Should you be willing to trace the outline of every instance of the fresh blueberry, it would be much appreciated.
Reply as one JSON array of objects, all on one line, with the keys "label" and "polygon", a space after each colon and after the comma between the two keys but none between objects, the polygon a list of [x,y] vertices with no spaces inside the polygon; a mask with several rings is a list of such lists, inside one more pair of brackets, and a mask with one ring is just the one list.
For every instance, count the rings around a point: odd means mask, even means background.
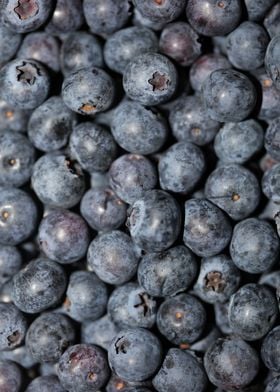
[{"label": "fresh blueberry", "polygon": [[271,8],[276,1],[277,0],[260,0],[256,1],[252,0],[244,0],[246,8],[248,15],[248,19],[254,21],[261,21],[270,8]]},{"label": "fresh blueberry", "polygon": [[263,24],[272,39],[275,36],[280,34],[280,27],[278,21],[279,21],[280,13],[280,6],[279,2],[276,2],[276,3],[270,10],[266,15],[263,21]]},{"label": "fresh blueberry", "polygon": [[62,267],[53,261],[43,258],[38,258],[28,263],[26,267],[18,272],[13,279],[13,290],[12,294],[15,305],[21,310],[27,313],[38,313],[59,303],[60,302],[66,288],[67,282],[66,275]]},{"label": "fresh blueberry", "polygon": [[256,78],[260,84],[262,97],[259,110],[258,117],[260,119],[269,122],[273,119],[280,116],[280,109],[279,105],[280,97],[280,91],[275,85],[272,80],[268,75],[263,68],[256,70],[253,74]]},{"label": "fresh blueberry", "polygon": [[280,35],[277,35],[272,38],[267,48],[265,59],[265,67],[268,74],[272,80],[275,85],[277,89],[280,89],[280,68],[279,64],[280,58]]},{"label": "fresh blueberry", "polygon": [[138,259],[135,252],[133,243],[130,237],[125,233],[117,230],[102,234],[95,238],[91,243],[88,249],[87,261],[89,270],[94,271],[101,280],[107,283],[117,285],[122,284],[132,278],[137,271]]},{"label": "fresh blueberry", "polygon": [[0,364],[1,386],[1,390],[4,392],[19,392],[21,391],[22,383],[22,379],[23,379],[21,370],[19,366],[14,362],[9,360],[0,360]]},{"label": "fresh blueberry", "polygon": [[13,287],[13,279],[10,279],[10,280],[3,284],[0,288],[0,301],[4,303],[12,303],[13,301],[12,295]]},{"label": "fresh blueberry", "polygon": [[[133,13],[133,25],[141,27],[145,27],[151,29],[155,31],[159,31],[163,29],[165,25],[165,23],[159,20],[155,21],[148,17],[143,15],[139,10],[138,8],[134,8]],[[159,0],[155,0],[157,1]]]},{"label": "fresh blueberry", "polygon": [[4,245],[16,245],[27,239],[35,229],[37,225],[37,208],[32,198],[24,191],[19,189],[13,188],[1,187],[0,196],[0,243]]},{"label": "fresh blueberry", "polygon": [[143,16],[148,18],[154,22],[168,23],[178,18],[178,17],[182,12],[186,4],[186,0],[156,0],[152,1],[148,0],[133,0],[136,7]]},{"label": "fresh blueberry", "polygon": [[265,147],[267,151],[270,155],[273,158],[278,161],[280,161],[280,128],[279,130],[280,124],[280,117],[277,117],[277,118],[271,121],[270,122],[265,135]]},{"label": "fresh blueberry", "polygon": [[262,343],[261,352],[261,356],[264,363],[267,368],[275,372],[279,372],[280,370],[280,360],[279,356],[280,344],[280,326],[277,326],[268,333],[264,339]]},{"label": "fresh blueberry", "polygon": [[84,21],[82,2],[81,0],[56,0],[55,4],[55,8],[51,18],[44,30],[49,34],[53,35],[57,35],[63,33],[68,33],[76,30],[80,28]]},{"label": "fresh blueberry", "polygon": [[34,379],[30,383],[25,391],[26,392],[51,392],[49,391],[56,392],[66,392],[66,391],[62,386],[57,377],[58,376],[52,375],[48,375],[50,376],[41,376]]},{"label": "fresh blueberry", "polygon": [[27,125],[30,113],[26,111],[16,108],[12,105],[7,102],[0,97],[0,131],[11,130],[9,131],[23,133],[27,130]]},{"label": "fresh blueberry", "polygon": [[27,330],[27,320],[21,311],[14,305],[10,303],[4,303],[0,302],[0,312],[1,316],[0,323],[0,350],[13,349],[19,345],[24,341]]},{"label": "fresh blueberry", "polygon": [[21,268],[22,264],[22,257],[20,253],[16,247],[8,245],[0,245],[0,287],[5,283],[11,279]]},{"label": "fresh blueberry", "polygon": [[118,376],[127,381],[142,381],[147,379],[154,375],[161,363],[162,353],[162,349],[161,344],[157,337],[151,332],[143,328],[130,328],[119,332],[112,341],[108,352],[109,364],[111,368]]},{"label": "fresh blueberry", "polygon": [[166,192],[161,190],[146,191],[143,197],[137,200],[130,208],[127,223],[132,238],[139,247],[147,251],[159,252],[167,249],[175,242],[180,232],[181,226],[181,211],[179,206],[174,198]]},{"label": "fresh blueberry", "polygon": [[144,381],[133,381],[129,382],[122,379],[113,373],[112,374],[109,381],[106,386],[106,392],[120,392],[118,391],[125,392],[151,392],[150,388],[151,386],[151,382],[150,380]]},{"label": "fresh blueberry", "polygon": [[3,64],[12,59],[17,52],[22,40],[22,35],[14,32],[10,30],[1,22],[0,23],[0,38],[1,36],[0,45],[0,65]]},{"label": "fresh blueberry", "polygon": [[144,105],[149,105],[151,106],[166,102],[173,96],[177,87],[177,72],[175,67],[169,59],[163,55],[151,52],[139,55],[130,62],[125,69],[123,77],[123,87],[128,97],[139,102]]},{"label": "fresh blueberry", "polygon": [[231,296],[230,301],[228,314],[230,327],[231,327],[233,332],[238,335],[243,339],[251,341],[260,339],[272,329],[278,315],[278,308],[275,295],[266,287],[258,284],[248,283],[240,288],[236,293]]},{"label": "fresh blueberry", "polygon": [[275,377],[266,385],[265,392],[280,392],[280,375]]},{"label": "fresh blueberry", "polygon": [[208,76],[203,85],[203,94],[204,102],[210,117],[217,121],[226,122],[239,122],[247,118],[255,107],[257,95],[254,85],[247,76],[238,71],[229,69],[221,69],[213,72]]},{"label": "fresh blueberry", "polygon": [[37,161],[33,167],[32,186],[37,196],[43,203],[53,207],[70,208],[77,204],[80,200],[84,192],[85,186],[85,180],[80,165],[73,161],[68,157],[59,152],[57,153],[51,153],[44,155]]},{"label": "fresh blueberry", "polygon": [[260,273],[269,270],[275,263],[278,258],[280,250],[280,242],[278,237],[276,231],[270,223],[260,219],[254,218],[249,218],[238,223],[234,228],[230,246],[230,253],[233,261],[239,269],[251,273]]},{"label": "fresh blueberry", "polygon": [[280,163],[276,164],[266,171],[262,179],[262,188],[263,192],[267,197],[267,198],[272,200],[273,202],[278,203],[280,202],[280,184],[279,180],[280,176]]},{"label": "fresh blueberry", "polygon": [[216,206],[210,202],[204,199],[190,199],[185,204],[184,242],[196,255],[206,257],[213,256],[221,252],[228,244],[231,238],[232,229],[229,221],[225,214]]}]

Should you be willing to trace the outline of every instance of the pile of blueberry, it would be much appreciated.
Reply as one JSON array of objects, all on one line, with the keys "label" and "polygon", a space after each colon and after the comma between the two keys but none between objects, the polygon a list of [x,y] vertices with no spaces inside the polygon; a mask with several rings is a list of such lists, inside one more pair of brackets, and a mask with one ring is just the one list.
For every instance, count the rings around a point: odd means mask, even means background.
[{"label": "pile of blueberry", "polygon": [[280,2],[276,0],[0,0],[0,392],[280,392]]}]

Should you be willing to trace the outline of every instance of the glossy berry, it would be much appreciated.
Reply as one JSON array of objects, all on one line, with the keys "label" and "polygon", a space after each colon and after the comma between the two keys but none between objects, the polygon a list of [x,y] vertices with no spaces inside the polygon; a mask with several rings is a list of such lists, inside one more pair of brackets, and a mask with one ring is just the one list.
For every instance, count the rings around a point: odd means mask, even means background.
[{"label": "glossy berry", "polygon": [[51,18],[46,25],[45,30],[48,34],[57,35],[61,33],[68,33],[76,30],[80,28],[84,21],[83,13],[82,4],[81,0],[57,0],[56,2],[54,11]]},{"label": "glossy berry", "polygon": [[275,372],[279,372],[280,366],[279,354],[280,336],[280,326],[277,326],[268,333],[264,339],[262,343],[261,352],[261,356],[263,361],[267,368]]},{"label": "glossy berry", "polygon": [[149,19],[154,22],[159,22],[166,23],[170,22],[178,17],[182,12],[186,4],[186,0],[165,0],[167,1],[159,0],[133,0],[136,7],[143,16]]},{"label": "glossy berry", "polygon": [[265,147],[267,151],[270,155],[273,158],[278,161],[280,161],[280,128],[279,130],[280,122],[280,117],[277,117],[277,118],[273,120],[270,122],[265,135]]},{"label": "glossy berry", "polygon": [[278,178],[279,180],[280,172],[280,164],[276,164],[273,166],[265,172],[263,177],[262,180],[262,190],[266,197],[276,203],[280,203],[280,184]]},{"label": "glossy berry", "polygon": [[46,392],[50,391],[55,392],[65,392],[65,390],[62,386],[57,377],[58,376],[52,375],[48,375],[50,376],[41,376],[34,379],[31,382],[28,386],[25,392],[38,392],[38,391],[42,392]]},{"label": "glossy berry", "polygon": [[14,32],[9,29],[1,22],[0,25],[0,36],[3,37],[0,42],[0,64],[4,64],[5,63],[13,58],[17,51],[21,43],[22,39],[22,35]]},{"label": "glossy berry", "polygon": [[0,302],[0,312],[1,316],[0,325],[0,350],[11,350],[20,345],[24,341],[28,326],[27,325],[27,320],[23,314],[14,304],[8,303],[4,303]]},{"label": "glossy berry", "polygon": [[0,245],[0,287],[5,283],[11,279],[21,268],[22,264],[22,257],[20,253],[16,247],[8,245]]},{"label": "glossy berry", "polygon": [[277,36],[273,37],[268,46],[267,49],[265,57],[265,67],[268,74],[272,80],[275,85],[277,89],[280,89],[280,70],[279,66],[280,52],[280,35],[275,35]]},{"label": "glossy berry", "polygon": [[23,376],[22,378],[22,373],[20,368],[15,362],[8,360],[0,360],[0,381],[1,389],[5,392],[18,392],[21,390],[22,382]]}]

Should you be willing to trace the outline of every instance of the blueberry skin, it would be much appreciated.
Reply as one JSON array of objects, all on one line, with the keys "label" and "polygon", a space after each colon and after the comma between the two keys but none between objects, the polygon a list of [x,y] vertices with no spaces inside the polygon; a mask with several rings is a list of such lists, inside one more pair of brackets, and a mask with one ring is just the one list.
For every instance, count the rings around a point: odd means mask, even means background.
[{"label": "blueberry skin", "polygon": [[119,0],[117,3],[113,0],[84,0],[83,4],[83,8],[84,14],[87,24],[92,32],[99,35],[104,36],[111,34],[118,30],[125,25],[129,18],[130,14],[130,5],[128,0]]},{"label": "blueberry skin", "polygon": [[180,232],[181,226],[181,212],[176,200],[166,192],[161,190],[152,190],[146,192],[144,196],[136,201],[131,207],[128,214],[127,224],[133,241],[141,248],[149,252],[158,252],[163,251],[170,247],[176,240]]},{"label": "blueberry skin", "polygon": [[266,197],[276,203],[280,203],[280,184],[279,180],[280,174],[280,163],[276,164],[266,171],[262,179],[262,190]]},{"label": "blueberry skin", "polygon": [[129,204],[133,204],[137,200],[144,196],[145,192],[153,189],[156,187],[158,178],[155,166],[152,163],[149,159],[143,156],[134,154],[125,154],[114,161],[111,166],[109,172],[109,182],[112,189],[123,201]]},{"label": "blueberry skin", "polygon": [[107,65],[110,69],[121,74],[123,74],[125,68],[129,62],[142,53],[151,52],[158,52],[158,39],[155,33],[146,27],[140,27],[134,26],[118,30],[108,38],[104,47],[104,58]]},{"label": "blueberry skin", "polygon": [[160,157],[158,168],[160,185],[162,189],[177,193],[189,193],[194,188],[201,178],[206,168],[206,164],[202,150],[197,146],[188,142],[181,142],[174,144],[165,151]]},{"label": "blueberry skin", "polygon": [[266,15],[263,21],[263,24],[272,39],[275,36],[280,34],[280,29],[278,21],[279,20],[280,12],[280,5],[277,1],[276,3],[269,11]]},{"label": "blueberry skin", "polygon": [[25,391],[26,392],[50,392],[48,391],[57,392],[65,392],[67,391],[63,388],[58,379],[57,376],[53,375],[48,375],[50,376],[40,376],[32,380]]},{"label": "blueberry skin", "polygon": [[134,8],[133,13],[133,21],[132,19],[133,25],[141,27],[146,27],[155,31],[159,31],[163,29],[166,23],[159,21],[156,22],[147,17],[142,15],[138,8]]},{"label": "blueberry skin", "polygon": [[184,235],[183,240],[186,246],[188,246],[197,256],[208,257],[213,256],[221,252],[228,244],[231,238],[232,229],[229,221],[225,214],[216,206],[207,200],[203,199],[190,199],[185,204],[185,214]]},{"label": "blueberry skin", "polygon": [[214,141],[214,147],[217,157],[224,163],[233,163],[242,164],[249,160],[251,157],[263,147],[264,134],[262,126],[255,120],[251,119],[237,123],[228,123],[224,124],[217,134]]},{"label": "blueberry skin", "polygon": [[279,352],[280,348],[280,326],[277,326],[268,333],[264,339],[262,343],[261,350],[261,356],[264,363],[267,368],[275,372],[279,372],[280,368]]},{"label": "blueberry skin", "polygon": [[201,52],[201,45],[198,34],[194,31],[188,23],[182,22],[175,22],[168,25],[162,30],[159,43],[160,51],[167,56],[173,59],[177,63],[182,66],[189,66],[197,59]]},{"label": "blueberry skin", "polygon": [[27,138],[23,135],[17,132],[12,132],[9,130],[5,131],[0,131],[0,186],[12,186],[19,187],[26,183],[30,178],[32,173],[32,169],[35,159],[35,150]]},{"label": "blueberry skin", "polygon": [[71,208],[79,202],[85,190],[85,179],[81,169],[80,165],[73,161],[68,157],[59,152],[44,155],[36,161],[35,165],[33,167],[33,172],[31,180],[33,189],[41,202],[52,207]]},{"label": "blueberry skin", "polygon": [[143,16],[149,19],[154,22],[168,23],[176,19],[182,12],[186,4],[186,0],[178,0],[156,1],[152,2],[148,0],[134,0],[135,6]]},{"label": "blueberry skin", "polygon": [[26,111],[16,108],[12,105],[7,102],[0,96],[0,131],[10,130],[13,131],[22,133],[26,132],[27,124],[30,114],[30,112],[26,110]]},{"label": "blueberry skin", "polygon": [[60,382],[65,389],[70,392],[96,392],[105,384],[109,377],[109,369],[106,356],[102,349],[94,345],[82,344],[78,344],[68,348],[60,358],[57,371]]},{"label": "blueberry skin", "polygon": [[116,288],[111,294],[107,306],[109,316],[113,321],[117,325],[122,329],[127,328],[141,327],[151,329],[156,321],[157,305],[155,299],[150,296],[147,292],[136,283],[130,282]]},{"label": "blueberry skin", "polygon": [[207,36],[222,36],[229,33],[238,25],[241,18],[242,9],[240,0],[229,0],[218,2],[215,0],[189,0],[187,4],[186,11],[187,19],[194,29],[200,34]]},{"label": "blueberry skin", "polygon": [[194,286],[194,293],[205,302],[215,304],[218,302],[226,302],[237,289],[239,285],[241,276],[239,270],[228,256],[221,254],[219,255],[202,259],[199,275]]},{"label": "blueberry skin", "polygon": [[120,329],[119,330],[118,326],[106,315],[94,321],[90,321],[82,324],[81,329],[81,343],[94,344],[99,346],[105,350],[108,350],[112,339],[116,336]]},{"label": "blueberry skin", "polygon": [[37,107],[45,101],[49,93],[50,83],[49,75],[43,65],[34,60],[20,59],[15,59],[6,64],[0,71],[0,85],[3,98],[11,105],[19,109],[33,109]]},{"label": "blueberry skin", "polygon": [[134,245],[130,237],[126,233],[117,230],[107,233],[101,234],[92,241],[88,249],[87,260],[87,266],[90,271],[94,271],[101,280],[109,284],[120,285],[131,279],[137,271],[138,259],[134,249]]},{"label": "blueberry skin", "polygon": [[149,295],[157,297],[163,297],[172,296],[189,288],[196,276],[198,267],[196,259],[190,250],[186,247],[180,245],[159,253],[149,253],[143,256],[138,267],[138,281],[141,287],[143,287]]},{"label": "blueberry skin", "polygon": [[128,97],[142,104],[151,106],[163,103],[169,100],[175,92],[177,87],[177,72],[175,67],[169,59],[163,55],[151,52],[142,54],[139,55],[130,62],[125,69],[123,76],[123,87]]},{"label": "blueberry skin", "polygon": [[33,358],[29,350],[26,345],[20,345],[22,346],[12,349],[14,350],[9,350],[1,351],[0,354],[0,360],[4,360],[5,361],[7,360],[12,361],[16,363],[22,367],[28,370],[33,367],[37,365],[37,361]]},{"label": "blueberry skin", "polygon": [[22,265],[22,258],[21,254],[16,247],[8,245],[0,245],[0,287],[5,283],[10,280],[13,276],[15,274],[19,271]]},{"label": "blueberry skin", "polygon": [[241,24],[233,31],[228,35],[227,40],[227,51],[228,57],[233,66],[240,69],[245,70],[253,70],[263,66],[266,51],[269,41],[269,37],[265,29],[256,23],[250,21],[246,21]]},{"label": "blueberry skin", "polygon": [[97,231],[109,231],[114,230],[118,228],[125,222],[127,215],[127,207],[125,203],[119,198],[111,188],[107,187],[106,188],[96,189],[91,189],[86,192],[81,201],[80,210],[83,217],[92,228]]},{"label": "blueberry skin", "polygon": [[167,137],[168,132],[168,128],[164,118],[160,113],[153,109],[147,108],[136,102],[127,101],[117,106],[114,111],[111,126],[111,131],[116,141],[122,148],[131,153],[147,155],[157,152],[163,145]]},{"label": "blueberry skin", "polygon": [[169,120],[172,131],[173,134],[178,141],[186,141],[191,142],[199,146],[203,146],[211,142],[220,128],[220,122],[211,119],[204,106],[200,96],[184,96],[180,97],[169,114]]},{"label": "blueberry skin", "polygon": [[76,116],[64,103],[60,97],[56,96],[52,96],[41,105],[34,110],[31,115],[28,124],[28,136],[32,144],[38,149],[45,152],[55,151],[63,147],[67,144],[69,136],[76,122]]},{"label": "blueberry skin", "polygon": [[0,350],[12,350],[23,342],[28,328],[27,324],[27,320],[21,311],[14,305],[10,303],[4,303],[0,302],[0,312],[1,316],[0,325]]},{"label": "blueberry skin", "polygon": [[151,377],[157,370],[161,363],[162,355],[162,348],[159,339],[151,332],[143,328],[130,328],[119,332],[111,342],[108,353],[109,364],[111,368],[118,376],[126,381],[143,381]]},{"label": "blueberry skin", "polygon": [[265,71],[262,67],[261,69],[254,71],[254,75],[257,79],[261,87],[262,96],[262,100],[260,105],[260,109],[258,114],[258,118],[267,121],[268,123],[273,119],[280,116],[280,110],[279,106],[280,96],[280,90],[276,88],[276,87],[272,80]]},{"label": "blueberry skin", "polygon": [[244,167],[234,164],[223,165],[214,170],[207,179],[205,186],[205,195],[209,200],[227,213],[233,220],[240,220],[246,218],[255,210],[259,203],[260,199],[260,188],[259,183],[254,174]]},{"label": "blueberry skin", "polygon": [[54,35],[58,35],[64,33],[68,33],[76,30],[80,28],[84,21],[83,11],[82,4],[81,0],[57,0],[56,2],[54,11],[50,20],[46,26],[45,31],[49,34]]},{"label": "blueberry skin", "polygon": [[0,187],[0,243],[4,245],[16,245],[27,239],[35,229],[37,225],[37,208],[33,200],[25,191],[16,188]]},{"label": "blueberry skin", "polygon": [[246,8],[248,15],[248,19],[254,21],[261,21],[269,10],[273,5],[276,1],[277,0],[260,0],[256,2],[257,1],[251,0],[244,0]]},{"label": "blueberry skin", "polygon": [[203,84],[207,77],[214,71],[218,69],[226,69],[232,67],[230,63],[226,57],[220,54],[216,53],[211,53],[209,54],[205,54],[199,57],[196,61],[192,62],[189,74],[190,81],[191,87],[197,92],[201,92]]},{"label": "blueberry skin", "polygon": [[233,333],[237,334],[243,339],[251,341],[257,340],[261,338],[271,330],[275,322],[278,315],[278,307],[276,298],[267,287],[257,284],[250,283],[241,287],[236,293],[231,296],[230,301],[228,314],[230,327],[232,328]]},{"label": "blueberry skin", "polygon": [[272,80],[274,84],[277,89],[280,89],[280,69],[279,65],[280,57],[280,35],[275,35],[272,39],[268,45],[265,57],[265,65],[266,71]]},{"label": "blueberry skin", "polygon": [[280,242],[275,229],[269,222],[255,218],[249,218],[238,223],[234,228],[230,246],[230,253],[233,261],[240,270],[252,273],[260,273],[269,270],[275,263],[278,258],[280,249]]},{"label": "blueberry skin", "polygon": [[229,69],[222,69],[212,72],[204,82],[202,91],[205,106],[211,118],[218,121],[225,122],[239,122],[247,118],[252,111],[256,103],[257,94],[254,86],[248,77],[238,71]]},{"label": "blueberry skin", "polygon": [[4,22],[0,22],[0,34],[1,38],[0,43],[0,64],[3,64],[2,65],[14,57],[21,43],[22,39],[22,35],[11,31],[2,23]]},{"label": "blueberry skin", "polygon": [[61,64],[61,68],[64,74],[67,75],[85,67],[103,67],[103,53],[102,49],[101,44],[97,38],[93,35],[87,32],[81,31],[77,31],[79,32],[74,32],[68,35],[63,42],[61,48],[60,56]]},{"label": "blueberry skin", "polygon": [[170,348],[168,351],[161,367],[159,371],[153,379],[153,385],[158,392],[168,392],[172,390],[174,392],[180,392],[184,390],[184,392],[202,392],[206,389],[208,382],[205,372],[201,363],[192,352],[183,351],[176,348]]},{"label": "blueberry skin", "polygon": [[270,122],[265,135],[265,147],[267,151],[270,155],[273,158],[278,161],[280,161],[280,128],[279,130],[280,122],[280,117],[279,117],[271,121]]},{"label": "blueberry skin", "polygon": [[69,211],[61,209],[56,209],[47,214],[41,221],[38,232],[38,241],[41,249],[47,257],[62,264],[70,264],[83,258],[87,251],[90,240],[88,227],[84,220],[79,215]]},{"label": "blueberry skin", "polygon": [[209,379],[216,386],[222,389],[230,390],[234,390],[242,388],[246,386],[254,379],[258,372],[259,368],[259,359],[257,353],[249,344],[237,337],[229,337],[227,338],[218,338],[209,348],[204,357],[204,366]]},{"label": "blueberry skin", "polygon": [[80,322],[95,320],[99,318],[104,314],[108,300],[108,295],[107,288],[104,282],[101,281],[96,274],[86,271],[75,271],[70,276],[68,287],[66,293],[66,301],[63,303],[64,309],[71,318]]},{"label": "blueberry skin", "polygon": [[61,266],[53,261],[41,257],[29,262],[26,267],[18,272],[13,279],[13,286],[12,295],[15,305],[24,312],[33,314],[41,312],[59,303],[63,295],[66,288],[67,282],[66,274]]},{"label": "blueberry skin", "polygon": [[33,0],[29,1],[27,5],[25,1],[10,0],[6,0],[3,4],[2,11],[3,21],[6,26],[12,31],[18,33],[26,33],[38,29],[41,25],[45,23],[47,19],[50,15],[53,10],[53,0]]},{"label": "blueberry skin", "polygon": [[5,392],[18,392],[21,390],[22,382],[22,373],[20,368],[17,364],[12,361],[6,360],[1,360],[0,363],[1,385],[1,389]]},{"label": "blueberry skin", "polygon": [[102,69],[95,67],[86,67],[88,68],[83,68],[71,73],[65,77],[62,87],[62,97],[65,104],[73,111],[83,115],[90,115],[107,110],[111,105],[113,101],[115,89],[113,79]]},{"label": "blueberry skin", "polygon": [[109,381],[106,386],[106,392],[119,392],[120,390],[124,392],[151,392],[150,388],[151,386],[151,382],[150,380],[138,382],[136,381],[129,382],[122,379],[113,373],[112,374]]},{"label": "blueberry skin", "polygon": [[204,329],[206,322],[206,312],[201,302],[195,297],[191,295],[183,293],[167,299],[160,305],[157,315],[157,326],[161,334],[172,343],[176,345],[187,344],[195,342],[201,335]]},{"label": "blueberry skin", "polygon": [[91,172],[94,171],[106,171],[114,159],[117,153],[117,146],[111,134],[102,126],[92,122],[85,122],[76,126],[71,134],[69,143],[70,151],[80,164],[84,170]]},{"label": "blueberry skin", "polygon": [[265,392],[279,392],[280,390],[280,376],[276,376],[268,383],[265,389]]}]

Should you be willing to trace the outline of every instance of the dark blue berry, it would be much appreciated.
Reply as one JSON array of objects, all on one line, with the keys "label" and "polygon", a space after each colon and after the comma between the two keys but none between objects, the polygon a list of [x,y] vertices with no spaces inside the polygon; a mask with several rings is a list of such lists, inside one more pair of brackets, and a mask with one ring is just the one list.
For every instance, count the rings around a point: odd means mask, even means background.
[{"label": "dark blue berry", "polygon": [[20,253],[16,247],[8,245],[0,245],[0,287],[14,276],[20,269],[22,265],[22,257]]},{"label": "dark blue berry", "polygon": [[48,391],[57,392],[66,392],[66,391],[62,386],[60,383],[58,378],[54,375],[50,375],[48,376],[41,376],[34,379],[30,383],[25,391],[26,392],[50,392]]},{"label": "dark blue berry", "polygon": [[262,180],[262,189],[263,193],[267,196],[267,198],[272,200],[273,202],[278,203],[280,202],[280,184],[279,180],[280,174],[280,164],[276,164],[273,166],[265,172],[263,177]]},{"label": "dark blue berry", "polygon": [[22,386],[23,376],[22,378],[22,373],[20,368],[15,362],[8,360],[0,360],[0,366],[1,384],[1,388],[3,392],[20,392]]},{"label": "dark blue berry", "polygon": [[146,0],[133,0],[136,7],[143,16],[149,19],[154,22],[168,23],[178,18],[178,17],[182,12],[186,4],[186,0],[152,0],[154,1]]},{"label": "dark blue berry", "polygon": [[246,8],[248,15],[248,19],[250,20],[257,21],[261,21],[270,8],[271,8],[276,1],[277,0],[260,0],[256,1],[252,0],[244,0]]},{"label": "dark blue berry", "polygon": [[84,21],[83,11],[82,6],[82,0],[57,0],[55,3],[55,8],[51,18],[44,30],[49,34],[56,35],[63,33],[68,33],[76,30],[80,28]]},{"label": "dark blue berry", "polygon": [[[280,27],[278,21],[279,21],[280,11],[280,5],[277,1],[275,4],[269,11],[266,15],[263,21],[263,24],[270,36],[272,38],[280,33]],[[275,2],[272,0],[271,0],[271,1]]]},{"label": "dark blue berry", "polygon": [[27,330],[27,320],[21,311],[14,305],[10,303],[4,303],[0,302],[0,312],[1,316],[0,323],[0,350],[13,349],[19,345],[24,341]]},{"label": "dark blue berry", "polygon": [[280,68],[279,64],[280,58],[280,35],[277,35],[272,38],[267,48],[265,59],[265,67],[268,74],[271,78],[277,89],[280,89]]},{"label": "dark blue berry", "polygon": [[280,390],[280,376],[276,376],[268,383],[265,389],[265,392],[279,392]]},{"label": "dark blue berry", "polygon": [[273,158],[278,161],[280,161],[280,128],[279,130],[280,124],[280,117],[277,117],[277,118],[271,121],[270,122],[265,135],[265,147],[267,151],[270,155]]},{"label": "dark blue berry", "polygon": [[280,360],[279,356],[280,344],[280,326],[277,326],[268,333],[264,339],[262,343],[261,352],[261,356],[263,361],[267,368],[275,372],[279,372],[280,368]]},{"label": "dark blue berry", "polygon": [[0,129],[1,131],[5,130],[9,130],[22,133],[26,131],[28,119],[30,114],[29,111],[22,110],[14,107],[14,105],[12,105],[7,102],[2,98],[0,96]]},{"label": "dark blue berry", "polygon": [[21,43],[22,39],[22,35],[14,32],[9,29],[4,25],[2,21],[0,23],[0,38],[1,36],[0,45],[0,65],[2,65],[13,58],[17,51]]}]

